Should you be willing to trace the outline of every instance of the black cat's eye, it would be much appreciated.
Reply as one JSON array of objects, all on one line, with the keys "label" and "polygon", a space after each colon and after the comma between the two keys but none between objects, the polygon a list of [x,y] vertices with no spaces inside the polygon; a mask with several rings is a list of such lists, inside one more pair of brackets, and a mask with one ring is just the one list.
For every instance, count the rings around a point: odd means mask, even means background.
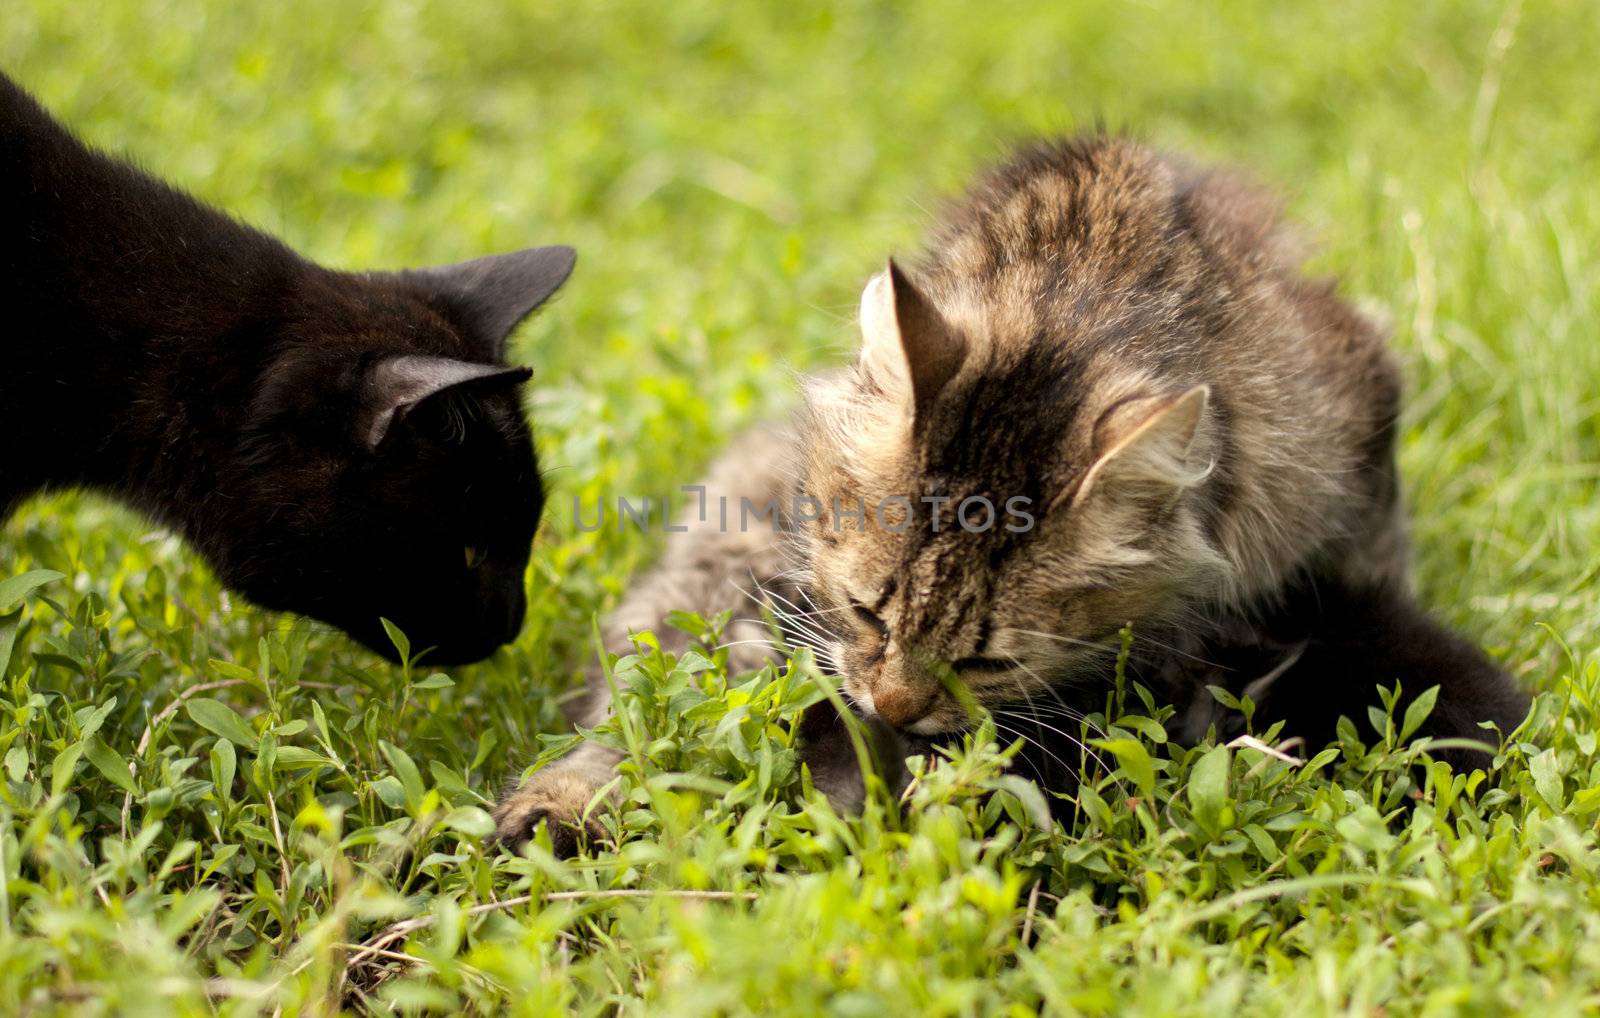
[{"label": "black cat's eye", "polygon": [[1015,663],[1009,659],[975,656],[955,660],[950,667],[959,672],[986,672],[993,673],[1009,671],[1016,667]]},{"label": "black cat's eye", "polygon": [[887,636],[888,632],[887,626],[877,614],[857,602],[852,607],[857,617],[880,636]]},{"label": "black cat's eye", "polygon": [[478,548],[471,546],[465,546],[463,550],[466,568],[469,570],[474,570],[486,560],[487,556]]}]

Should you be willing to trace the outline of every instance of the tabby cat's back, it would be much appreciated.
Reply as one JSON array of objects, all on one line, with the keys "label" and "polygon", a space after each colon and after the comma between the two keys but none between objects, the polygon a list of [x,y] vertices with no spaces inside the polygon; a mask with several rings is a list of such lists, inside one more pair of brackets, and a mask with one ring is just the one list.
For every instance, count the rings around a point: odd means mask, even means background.
[{"label": "tabby cat's back", "polygon": [[[1126,667],[1164,698],[1210,707],[1209,685],[1256,689],[1261,719],[1275,713],[1317,738],[1349,710],[1375,702],[1375,685],[1400,680],[1410,697],[1439,684],[1436,736],[1480,736],[1477,720],[1510,725],[1527,701],[1484,655],[1434,624],[1410,599],[1406,534],[1394,455],[1401,386],[1384,337],[1327,283],[1303,277],[1298,244],[1270,201],[1230,172],[1202,169],[1120,137],[1092,136],[1029,146],[984,175],[952,206],[919,261],[888,265],[862,293],[859,356],[847,370],[810,379],[790,448],[754,454],[794,459],[796,475],[766,479],[765,488],[806,500],[816,513],[793,513],[790,531],[744,549],[703,528],[682,535],[618,613],[629,629],[654,628],[671,608],[777,619],[789,643],[810,645],[857,713],[916,747],[957,740],[972,724],[975,699],[1005,739],[1023,738],[1040,781],[1060,790],[1078,769],[1076,734],[1102,704],[1129,626],[1134,640]],[[579,818],[612,776],[612,751],[589,742],[501,799],[500,836],[515,843],[545,820],[575,847]],[[838,739],[808,744],[805,759],[840,804],[859,801],[851,748]],[[769,574],[771,561],[784,561],[781,597],[727,578]],[[1175,734],[1202,737],[1213,717],[1174,718]],[[712,472],[715,479],[753,456],[746,441]],[[596,683],[585,722],[596,723],[610,690]],[[1338,599],[1348,611],[1318,612],[1319,598]]]}]

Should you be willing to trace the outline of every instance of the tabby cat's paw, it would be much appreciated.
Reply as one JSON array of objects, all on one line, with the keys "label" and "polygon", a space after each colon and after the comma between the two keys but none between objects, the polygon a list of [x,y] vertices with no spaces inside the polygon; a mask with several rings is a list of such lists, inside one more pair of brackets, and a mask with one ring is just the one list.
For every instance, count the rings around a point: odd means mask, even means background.
[{"label": "tabby cat's paw", "polygon": [[534,774],[527,782],[503,794],[493,813],[496,824],[495,839],[517,851],[531,839],[540,822],[545,824],[555,855],[560,858],[572,858],[585,848],[600,844],[606,835],[588,807],[600,788],[582,774],[553,768]]}]

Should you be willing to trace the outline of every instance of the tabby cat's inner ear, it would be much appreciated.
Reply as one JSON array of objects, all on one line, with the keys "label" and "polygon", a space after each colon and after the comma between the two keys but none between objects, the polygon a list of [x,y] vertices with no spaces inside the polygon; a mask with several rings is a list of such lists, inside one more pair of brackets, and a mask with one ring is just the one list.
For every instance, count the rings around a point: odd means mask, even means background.
[{"label": "tabby cat's inner ear", "polygon": [[575,264],[576,252],[570,247],[560,245],[524,249],[520,251],[483,257],[451,265],[409,271],[403,276],[421,285],[428,295],[441,303],[487,358],[502,361],[506,340],[515,327],[565,283]]},{"label": "tabby cat's inner ear", "polygon": [[1073,505],[1081,503],[1098,490],[1133,488],[1174,492],[1199,484],[1209,473],[1212,465],[1208,458],[1201,462],[1197,449],[1210,397],[1210,387],[1201,383],[1178,395],[1135,396],[1117,403],[1102,414],[1094,429],[1095,461],[1072,496]]},{"label": "tabby cat's inner ear", "polygon": [[358,434],[369,450],[376,450],[404,417],[421,402],[444,392],[466,386],[514,385],[526,380],[533,373],[527,368],[480,364],[452,359],[417,355],[399,355],[378,361],[368,370],[359,402]]},{"label": "tabby cat's inner ear", "polygon": [[885,271],[872,278],[862,295],[859,321],[863,338],[860,363],[880,389],[909,397],[914,414],[923,414],[960,369],[966,357],[965,343],[891,258]]}]

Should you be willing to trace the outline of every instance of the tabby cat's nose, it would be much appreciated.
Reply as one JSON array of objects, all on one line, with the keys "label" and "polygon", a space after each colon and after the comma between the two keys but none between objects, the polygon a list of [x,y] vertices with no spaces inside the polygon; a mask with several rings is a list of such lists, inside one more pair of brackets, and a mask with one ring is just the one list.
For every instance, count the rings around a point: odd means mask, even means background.
[{"label": "tabby cat's nose", "polygon": [[932,690],[919,690],[905,683],[887,681],[876,684],[869,693],[873,711],[884,721],[896,727],[907,727],[924,717],[932,706],[934,696]]}]

